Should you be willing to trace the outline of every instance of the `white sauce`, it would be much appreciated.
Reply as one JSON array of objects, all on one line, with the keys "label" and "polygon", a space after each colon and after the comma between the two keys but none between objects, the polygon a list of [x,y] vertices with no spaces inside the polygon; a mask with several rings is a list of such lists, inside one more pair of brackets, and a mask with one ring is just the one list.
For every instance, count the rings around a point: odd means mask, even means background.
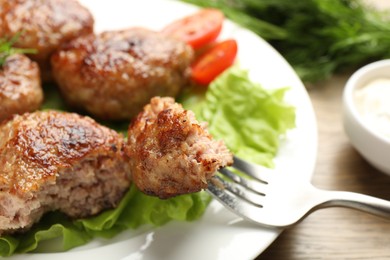
[{"label": "white sauce", "polygon": [[367,125],[369,127],[386,138],[390,139],[390,78],[380,78],[370,82],[362,88],[356,90],[354,96],[354,100],[358,111]]}]

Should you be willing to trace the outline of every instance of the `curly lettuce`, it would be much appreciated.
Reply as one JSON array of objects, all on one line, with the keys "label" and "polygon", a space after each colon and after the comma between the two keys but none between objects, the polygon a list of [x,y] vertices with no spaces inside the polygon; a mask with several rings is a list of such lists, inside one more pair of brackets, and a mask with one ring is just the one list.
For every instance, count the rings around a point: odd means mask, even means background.
[{"label": "curly lettuce", "polygon": [[271,167],[273,164],[273,160],[278,150],[281,137],[285,134],[287,130],[295,127],[295,108],[284,101],[284,96],[289,87],[268,90],[264,88],[259,84],[253,82],[249,79],[248,72],[235,66],[224,73],[211,83],[204,97],[206,98],[189,96],[182,101],[183,105],[188,109],[194,110],[199,120],[208,122],[210,133],[216,138],[223,139],[230,150],[239,157],[249,160],[256,163]]}]

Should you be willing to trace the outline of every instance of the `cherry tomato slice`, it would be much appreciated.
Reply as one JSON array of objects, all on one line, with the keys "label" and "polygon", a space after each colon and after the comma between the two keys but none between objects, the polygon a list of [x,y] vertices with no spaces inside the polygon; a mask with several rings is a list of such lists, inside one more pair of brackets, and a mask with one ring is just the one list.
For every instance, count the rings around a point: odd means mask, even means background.
[{"label": "cherry tomato slice", "polygon": [[222,12],[216,9],[207,8],[209,9],[203,9],[198,12],[194,14],[181,19],[174,22],[165,27],[162,31],[163,34],[168,35],[175,37],[184,41],[195,49],[198,49],[209,43],[210,43],[216,39],[221,31],[224,18],[224,16]]},{"label": "cherry tomato slice", "polygon": [[201,56],[191,65],[192,71],[191,77],[193,81],[201,85],[207,85],[226,69],[232,65],[235,59],[237,52],[237,43],[234,39],[230,39],[224,41],[217,44]]}]

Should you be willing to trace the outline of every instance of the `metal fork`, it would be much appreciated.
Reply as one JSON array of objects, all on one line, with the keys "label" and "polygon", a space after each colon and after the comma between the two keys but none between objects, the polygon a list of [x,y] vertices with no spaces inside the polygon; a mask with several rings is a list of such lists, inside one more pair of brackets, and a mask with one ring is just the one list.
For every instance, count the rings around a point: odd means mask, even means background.
[{"label": "metal fork", "polygon": [[[314,187],[309,181],[298,178],[296,174],[292,172],[274,170],[247,162],[235,156],[232,169],[224,168],[219,170],[223,177],[216,175],[213,180],[209,182],[208,191],[227,208],[245,219],[253,221],[266,226],[275,227],[287,227],[297,223],[310,213],[321,208],[339,206],[353,208],[390,219],[390,201],[377,198],[357,193],[342,191],[332,191],[322,190]],[[242,174],[236,174],[237,169]]]}]

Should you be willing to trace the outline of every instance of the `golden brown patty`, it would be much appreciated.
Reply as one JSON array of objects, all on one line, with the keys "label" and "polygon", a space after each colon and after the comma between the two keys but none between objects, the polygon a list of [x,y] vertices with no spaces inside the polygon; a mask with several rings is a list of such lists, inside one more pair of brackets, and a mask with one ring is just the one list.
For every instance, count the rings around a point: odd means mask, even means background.
[{"label": "golden brown patty", "polygon": [[123,146],[124,142],[123,137],[114,131],[100,125],[90,118],[80,116],[76,114],[47,111],[15,116],[12,120],[3,122],[0,127],[0,234],[26,230],[46,212],[52,210],[59,210],[72,217],[84,217],[94,215],[104,209],[116,206],[130,185],[130,174],[128,164],[124,157]]},{"label": "golden brown patty", "polygon": [[62,43],[82,35],[92,33],[94,21],[90,12],[75,0],[12,0],[8,1],[4,0],[0,2],[0,38],[10,38],[16,34],[22,32],[20,37],[15,46],[22,48],[35,48],[39,53],[28,56],[39,63],[41,70],[42,78],[45,82],[51,80],[50,63],[50,56]]},{"label": "golden brown patty", "polygon": [[128,131],[128,140],[126,151],[131,163],[132,179],[139,189],[145,193],[163,198],[167,198],[182,194],[196,192],[207,187],[207,182],[219,168],[229,165],[233,162],[232,156],[222,141],[214,141],[205,126],[197,121],[191,111],[185,110],[171,98],[161,98],[157,97],[152,99],[150,104],[146,106],[131,125]]},{"label": "golden brown patty", "polygon": [[8,57],[3,65],[0,69],[0,122],[14,114],[20,114],[37,110],[40,106],[43,100],[43,93],[41,85],[39,68],[37,64],[25,56],[20,54],[15,54]]},{"label": "golden brown patty", "polygon": [[193,50],[183,42],[166,37],[156,32],[140,28],[132,28],[126,30],[105,32],[98,35],[91,35],[78,38],[65,45],[57,52],[52,57],[53,74],[66,100],[72,105],[84,109],[93,115],[103,119],[120,120],[133,118],[152,97],[161,95],[175,97],[187,82],[189,74],[189,65],[193,57]]}]

